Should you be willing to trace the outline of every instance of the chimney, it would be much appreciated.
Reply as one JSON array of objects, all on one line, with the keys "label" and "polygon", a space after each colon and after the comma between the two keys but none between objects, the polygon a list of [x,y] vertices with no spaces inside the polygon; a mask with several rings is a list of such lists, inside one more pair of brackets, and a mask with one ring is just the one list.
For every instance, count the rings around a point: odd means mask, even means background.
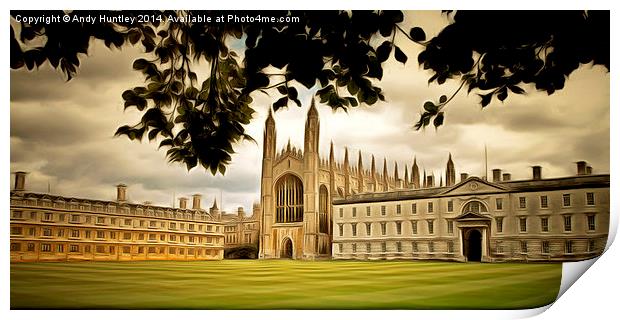
[{"label": "chimney", "polygon": [[195,194],[192,196],[193,200],[193,204],[192,209],[198,210],[196,209],[201,209],[201,195],[199,194]]},{"label": "chimney", "polygon": [[511,174],[509,173],[503,173],[502,177],[502,181],[510,181],[511,179]]},{"label": "chimney", "polygon": [[15,180],[14,191],[24,191],[25,189],[25,184],[26,172],[21,171],[17,171],[16,173],[15,171]]},{"label": "chimney", "polygon": [[586,166],[586,173],[587,175],[591,175],[592,173],[592,167],[590,166]]},{"label": "chimney", "polygon": [[501,182],[501,169],[494,169],[492,170],[493,178],[492,182]]},{"label": "chimney", "polygon": [[127,186],[124,184],[119,184],[116,186],[117,190],[117,202],[126,202],[127,200],[126,192],[127,190]]},{"label": "chimney", "polygon": [[468,173],[461,173],[460,176],[461,181],[466,181],[464,180],[468,179],[469,175],[468,177]]},{"label": "chimney", "polygon": [[585,175],[586,173],[587,162],[585,161],[578,161],[577,164],[577,175]]},{"label": "chimney", "polygon": [[241,221],[241,218],[245,215],[243,207],[238,207],[238,209],[237,214],[240,220],[238,221]]},{"label": "chimney", "polygon": [[533,175],[532,179],[535,180],[541,180],[541,175],[542,167],[540,166],[533,166],[532,169]]},{"label": "chimney", "polygon": [[179,198],[179,207],[182,209],[187,209],[187,204],[188,198],[184,197],[180,197],[182,198]]}]

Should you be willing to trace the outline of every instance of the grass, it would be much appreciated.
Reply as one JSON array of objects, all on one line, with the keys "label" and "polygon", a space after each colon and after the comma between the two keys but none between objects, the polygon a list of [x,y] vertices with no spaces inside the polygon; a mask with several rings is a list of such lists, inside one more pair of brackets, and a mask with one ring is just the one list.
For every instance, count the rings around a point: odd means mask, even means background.
[{"label": "grass", "polygon": [[539,307],[553,302],[558,294],[561,278],[561,264],[496,264],[395,261],[364,262],[354,261],[229,260],[217,261],[189,262],[156,261],[130,262],[25,263],[11,264],[10,303],[12,309],[515,309]]}]

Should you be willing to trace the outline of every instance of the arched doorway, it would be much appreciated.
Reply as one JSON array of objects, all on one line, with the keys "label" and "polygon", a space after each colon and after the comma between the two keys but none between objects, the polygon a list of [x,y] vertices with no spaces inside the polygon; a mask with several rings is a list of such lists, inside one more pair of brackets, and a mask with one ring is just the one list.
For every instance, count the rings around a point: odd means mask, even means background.
[{"label": "arched doorway", "polygon": [[292,242],[290,238],[286,238],[283,242],[281,251],[280,258],[291,259],[293,258],[293,246]]},{"label": "arched doorway", "polygon": [[466,233],[465,246],[467,261],[473,261],[480,262],[482,254],[482,236],[481,232],[477,229],[471,229]]}]

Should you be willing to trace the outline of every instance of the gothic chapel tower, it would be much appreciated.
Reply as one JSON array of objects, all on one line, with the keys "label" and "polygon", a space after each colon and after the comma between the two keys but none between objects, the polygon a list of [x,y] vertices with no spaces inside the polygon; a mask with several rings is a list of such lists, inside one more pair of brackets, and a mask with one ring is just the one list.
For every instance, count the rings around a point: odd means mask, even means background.
[{"label": "gothic chapel tower", "polygon": [[303,150],[292,147],[290,143],[280,152],[276,153],[276,136],[275,121],[270,111],[265,123],[261,186],[261,238],[259,252],[259,257],[264,259],[275,258],[309,259],[328,258],[330,253],[331,190],[327,173],[322,184],[319,183],[321,160],[319,156],[319,116],[313,99],[309,109],[305,125]]}]

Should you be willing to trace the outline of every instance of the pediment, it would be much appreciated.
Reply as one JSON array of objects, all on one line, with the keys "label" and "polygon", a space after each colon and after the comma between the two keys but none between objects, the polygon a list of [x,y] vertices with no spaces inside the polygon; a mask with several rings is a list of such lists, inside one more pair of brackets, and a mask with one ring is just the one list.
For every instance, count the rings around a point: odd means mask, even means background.
[{"label": "pediment", "polygon": [[468,220],[468,221],[475,220],[490,220],[490,218],[481,214],[476,213],[472,212],[468,212],[470,213],[465,213],[457,217],[456,218],[457,221]]},{"label": "pediment", "polygon": [[490,193],[507,192],[508,188],[504,187],[504,186],[488,182],[477,177],[471,177],[464,181],[443,192],[442,195],[449,195],[472,194],[481,194]]}]

